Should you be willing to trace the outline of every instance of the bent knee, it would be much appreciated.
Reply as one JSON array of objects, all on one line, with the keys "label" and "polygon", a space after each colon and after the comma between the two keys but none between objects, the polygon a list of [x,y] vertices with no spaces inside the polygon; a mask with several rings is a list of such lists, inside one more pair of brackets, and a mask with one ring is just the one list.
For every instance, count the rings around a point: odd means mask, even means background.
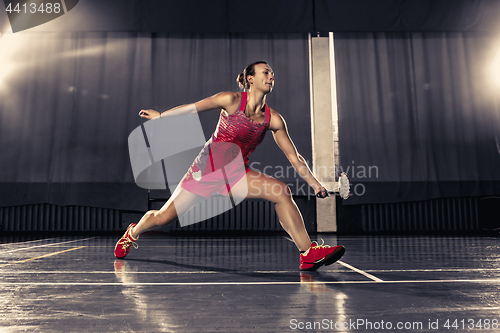
[{"label": "bent knee", "polygon": [[275,182],[270,189],[270,194],[272,198],[273,198],[275,202],[293,200],[290,187],[286,184],[282,182]]}]

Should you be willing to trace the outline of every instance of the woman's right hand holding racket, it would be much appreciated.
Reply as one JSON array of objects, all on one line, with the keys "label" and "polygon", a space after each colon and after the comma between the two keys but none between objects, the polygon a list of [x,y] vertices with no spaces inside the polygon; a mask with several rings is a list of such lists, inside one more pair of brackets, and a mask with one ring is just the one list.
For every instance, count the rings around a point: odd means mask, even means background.
[{"label": "woman's right hand holding racket", "polygon": [[316,193],[316,197],[323,199],[324,198],[329,197],[329,191],[325,188],[327,187],[321,186],[321,189]]},{"label": "woman's right hand holding racket", "polygon": [[146,109],[148,110],[141,110],[139,113],[139,115],[141,118],[152,119],[159,117],[161,113],[157,111],[150,109]]}]

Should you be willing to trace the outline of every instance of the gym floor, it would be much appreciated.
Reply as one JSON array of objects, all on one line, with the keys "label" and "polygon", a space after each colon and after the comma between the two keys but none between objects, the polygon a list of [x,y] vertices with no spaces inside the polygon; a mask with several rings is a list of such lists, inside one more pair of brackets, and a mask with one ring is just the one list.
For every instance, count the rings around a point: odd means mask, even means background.
[{"label": "gym floor", "polygon": [[116,260],[112,252],[119,236],[70,236],[35,239],[3,236],[0,246],[0,331],[5,332],[34,331],[49,332],[290,332],[297,331],[332,332],[436,331],[475,332],[498,331],[500,316],[500,249],[498,238],[474,236],[353,236],[317,235],[330,245],[343,244],[347,250],[343,258],[335,264],[321,268],[316,272],[299,272],[299,254],[294,244],[283,235],[244,237],[213,237],[175,236],[160,233],[142,235],[137,248],[132,250],[125,260]]}]

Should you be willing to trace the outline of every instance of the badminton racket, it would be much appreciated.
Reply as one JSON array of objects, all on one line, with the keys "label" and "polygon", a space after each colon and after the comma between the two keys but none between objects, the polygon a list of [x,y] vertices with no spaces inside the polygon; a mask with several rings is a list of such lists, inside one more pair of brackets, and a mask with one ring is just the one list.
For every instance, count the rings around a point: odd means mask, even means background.
[{"label": "badminton racket", "polygon": [[348,177],[346,173],[342,172],[340,175],[336,185],[333,190],[330,190],[322,192],[317,193],[316,196],[319,198],[324,198],[328,196],[328,194],[333,194],[337,195],[338,194],[342,199],[346,199],[349,197],[350,191],[350,182]]}]

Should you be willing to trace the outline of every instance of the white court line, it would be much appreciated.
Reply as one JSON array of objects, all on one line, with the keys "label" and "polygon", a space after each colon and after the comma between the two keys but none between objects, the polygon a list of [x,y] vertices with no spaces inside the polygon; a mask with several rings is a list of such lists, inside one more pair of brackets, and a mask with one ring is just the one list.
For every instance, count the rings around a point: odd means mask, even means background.
[{"label": "white court line", "polygon": [[48,238],[38,239],[30,241],[20,242],[4,243],[0,244],[0,246],[6,246],[14,244],[22,244],[33,243],[40,242],[51,239],[57,239],[54,237],[50,238]]},{"label": "white court line", "polygon": [[8,251],[0,251],[0,254],[3,254],[15,252],[19,251],[24,250],[35,248],[44,247],[48,247],[56,245],[65,244],[92,239],[96,237],[92,237],[88,238],[75,240],[62,242],[46,244],[42,245],[38,245],[24,248],[20,248]]},{"label": "white court line", "polygon": [[372,275],[350,265],[339,260],[339,261],[336,262],[356,272],[365,276],[374,281],[379,282],[383,282],[383,280],[378,278],[373,275]]},{"label": "white court line", "polygon": [[42,271],[31,270],[27,271],[0,271],[0,275],[3,274],[113,274],[117,273],[132,274],[240,274],[244,273],[249,274],[255,273],[256,274],[266,274],[289,273],[296,273],[299,271],[229,271],[225,272],[217,271],[153,271],[149,272],[145,271],[142,272],[138,271],[87,271]]},{"label": "white court line", "polygon": [[231,285],[295,285],[318,284],[401,284],[435,283],[500,283],[500,279],[480,279],[476,280],[464,279],[458,279],[456,280],[408,280],[386,281],[335,281],[295,282],[228,282],[194,282],[190,283],[178,282],[161,282],[157,283],[153,282],[135,283],[130,283],[112,282],[108,283],[104,282],[39,282],[12,282],[8,283],[0,282],[0,286],[208,286]]},{"label": "white court line", "polygon": [[[28,270],[26,271],[0,271],[0,275],[5,274],[113,274],[117,273],[136,274],[168,274],[172,275],[177,274],[279,274],[298,273],[302,272],[297,270],[283,271],[214,271],[148,271],[114,271],[46,271]],[[343,270],[341,271],[321,271],[324,273],[328,272],[331,273],[352,273],[352,270]],[[303,273],[312,273],[307,271]]]},{"label": "white court line", "polygon": [[365,272],[381,273],[402,272],[470,272],[493,271],[500,271],[500,268],[450,268],[444,269],[407,269],[409,270],[402,269],[398,269],[376,270],[365,270]]},{"label": "white court line", "polygon": [[[299,273],[302,271],[294,270],[270,271],[248,271],[244,270],[234,271],[217,271],[212,271],[125,271],[119,273],[134,274],[199,274],[240,274],[244,273],[249,274],[278,274]],[[486,272],[491,271],[496,272],[500,271],[500,268],[478,268],[474,269],[415,269],[405,270],[401,269],[397,270],[365,270],[364,273],[371,272],[383,273],[400,272],[462,272],[466,273],[471,272]],[[64,271],[58,270],[49,271],[27,270],[22,271],[0,271],[0,274],[59,274],[115,274],[115,271]],[[345,270],[321,270],[320,273],[352,273],[353,269],[347,269]]]},{"label": "white court line", "polygon": [[3,267],[26,262],[44,258],[72,251],[77,250],[83,248],[85,248],[85,246],[82,246],[74,248],[47,254],[35,257],[22,260],[15,261],[9,262],[5,264],[0,265],[0,267]]}]

